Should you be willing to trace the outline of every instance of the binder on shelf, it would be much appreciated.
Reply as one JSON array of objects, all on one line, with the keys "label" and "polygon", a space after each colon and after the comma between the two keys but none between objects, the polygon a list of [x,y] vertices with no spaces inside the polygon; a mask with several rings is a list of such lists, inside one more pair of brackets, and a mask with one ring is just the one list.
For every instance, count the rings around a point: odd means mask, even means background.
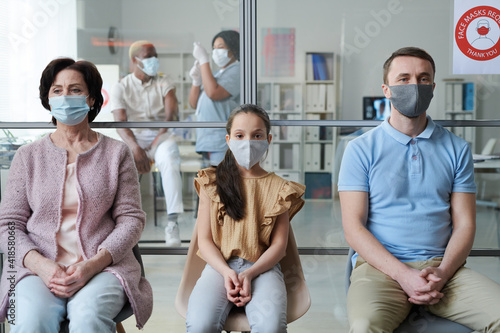
[{"label": "binder on shelf", "polygon": [[281,144],[280,147],[281,152],[280,153],[280,169],[294,169],[294,151],[293,144]]},{"label": "binder on shelf", "polygon": [[314,143],[316,144],[311,144],[312,158],[312,171],[320,171],[321,169],[321,145],[318,143]]},{"label": "binder on shelf", "polygon": [[318,142],[314,144],[306,144],[305,147],[305,171],[320,171],[321,153],[321,146]]},{"label": "binder on shelf", "polygon": [[298,112],[302,111],[302,85],[298,84],[294,86],[294,111],[298,111]]},{"label": "binder on shelf", "polygon": [[[279,139],[281,130],[281,126],[276,126],[276,125],[271,127],[271,133],[275,139]],[[271,117],[272,120],[280,120],[281,118],[279,114],[272,114]]]},{"label": "binder on shelf", "polygon": [[328,84],[326,87],[326,110],[329,111],[333,111],[335,106],[335,100],[334,87],[332,84]]},{"label": "binder on shelf", "polygon": [[329,80],[334,80],[334,66],[335,54],[333,53],[324,53],[326,63],[327,71],[327,72],[329,76]]},{"label": "binder on shelf", "polygon": [[463,110],[466,111],[473,111],[474,109],[474,83],[464,83],[463,86]]},{"label": "binder on shelf", "polygon": [[310,84],[308,85],[306,85],[306,111],[312,111],[314,108],[314,85]]},{"label": "binder on shelf", "polygon": [[308,83],[306,93],[307,91],[307,103],[308,107],[305,111],[324,111],[324,99],[322,104],[320,97],[321,89],[319,84],[309,84]]},{"label": "binder on shelf", "polygon": [[456,111],[463,111],[463,86],[460,82],[460,84],[454,84],[453,87],[453,110]]},{"label": "binder on shelf", "polygon": [[320,55],[316,54],[313,54],[312,57],[313,66],[314,80],[319,80],[319,72],[318,61],[319,63],[318,56]]},{"label": "binder on shelf", "polygon": [[280,110],[281,102],[280,98],[281,96],[280,86],[279,84],[275,84],[273,88],[273,111],[278,111]]},{"label": "binder on shelf", "polygon": [[333,171],[333,155],[334,157],[333,150],[333,144],[325,144],[324,147],[324,165],[323,169],[327,171]]},{"label": "binder on shelf", "polygon": [[326,85],[324,84],[319,84],[318,87],[318,111],[326,111]]},{"label": "binder on shelf", "polygon": [[257,97],[258,103],[260,106],[266,110],[271,110],[271,85],[269,84],[259,84],[258,87],[258,93]]},{"label": "binder on shelf", "polygon": [[292,111],[295,110],[295,86],[283,86],[281,89],[281,105],[280,110]]},{"label": "binder on shelf", "polygon": [[290,171],[292,172],[276,172],[276,176],[277,175],[289,181],[292,181],[300,183],[300,177],[298,172]]},{"label": "binder on shelf", "polygon": [[313,81],[314,79],[314,74],[313,63],[313,59],[312,61],[313,54],[309,53],[310,54],[306,54],[306,80],[309,81]]},{"label": "binder on shelf", "polygon": [[446,111],[450,111],[454,109],[454,103],[453,94],[454,90],[453,88],[453,84],[446,84],[445,101],[445,109]]},{"label": "binder on shelf", "polygon": [[273,148],[272,150],[273,145],[270,145],[268,149],[268,152],[264,155],[265,159],[262,161],[261,162],[261,166],[264,170],[269,171],[273,170]]},{"label": "binder on shelf", "polygon": [[325,58],[323,54],[314,53],[312,56],[313,67],[314,75],[314,80],[329,80],[329,75],[327,66]]},{"label": "binder on shelf", "polygon": [[[315,141],[319,140],[319,136],[320,132],[319,126],[307,126],[306,129],[306,136],[305,140],[308,141]],[[318,114],[307,114],[306,117],[307,120],[320,120],[320,115]]]},{"label": "binder on shelf", "polygon": [[[289,126],[288,129],[288,137],[290,141],[300,141],[301,139],[301,135],[302,127],[300,126]],[[291,115],[288,115],[288,119],[291,120],[299,120],[301,119],[301,115],[295,114]]]},{"label": "binder on shelf", "polygon": [[304,170],[307,171],[312,171],[315,169],[313,168],[312,153],[311,144],[307,144],[305,145],[304,154]]},{"label": "binder on shelf", "polygon": [[272,160],[273,170],[279,170],[280,168],[280,155],[281,145],[279,144],[275,144],[273,145],[272,154]]},{"label": "binder on shelf", "polygon": [[292,147],[293,169],[297,169],[296,170],[300,169],[300,145],[298,144],[293,144]]}]

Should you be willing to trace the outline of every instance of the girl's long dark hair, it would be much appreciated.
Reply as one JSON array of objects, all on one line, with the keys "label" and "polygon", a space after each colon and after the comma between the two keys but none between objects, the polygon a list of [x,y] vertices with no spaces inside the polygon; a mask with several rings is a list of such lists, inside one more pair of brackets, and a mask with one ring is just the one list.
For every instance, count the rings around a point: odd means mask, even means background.
[{"label": "girl's long dark hair", "polygon": [[[245,199],[242,188],[241,177],[237,163],[230,149],[228,149],[222,162],[216,167],[216,176],[217,192],[221,200],[225,207],[226,212],[230,217],[236,221],[243,219],[245,215]],[[230,134],[233,121],[236,116],[241,113],[251,113],[256,115],[262,119],[266,127],[266,133],[268,137],[272,126],[269,117],[266,111],[257,105],[249,104],[244,104],[232,111],[228,119],[226,126],[226,130],[229,136]]]}]

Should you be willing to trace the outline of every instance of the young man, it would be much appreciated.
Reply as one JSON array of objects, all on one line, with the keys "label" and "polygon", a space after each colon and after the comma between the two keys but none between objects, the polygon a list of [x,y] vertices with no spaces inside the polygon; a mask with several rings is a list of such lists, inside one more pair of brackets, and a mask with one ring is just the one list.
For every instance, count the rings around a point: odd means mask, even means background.
[{"label": "young man", "polygon": [[[175,93],[175,86],[165,78],[157,75],[159,63],[154,45],[148,41],[137,41],[130,46],[129,56],[133,66],[133,72],[123,78],[115,87],[111,95],[111,106],[115,121],[173,121],[178,114],[178,105]],[[162,184],[165,195],[168,219],[165,235],[167,246],[181,246],[177,221],[178,215],[184,211],[182,199],[182,183],[180,171],[180,156],[176,141],[170,136],[170,132],[165,128],[159,129],[132,129],[124,128],[117,130],[120,136],[132,150],[137,168],[140,174],[149,172],[153,161],[160,171],[162,178]]]},{"label": "young man", "polygon": [[435,67],[432,57],[425,50],[409,47],[398,50],[385,62],[383,92],[391,101],[391,116],[379,126],[349,143],[345,151],[339,176],[339,189],[345,238],[357,253],[353,258],[353,269],[347,303],[351,332],[392,332],[407,316],[413,304],[425,305],[433,313],[482,332],[500,332],[500,285],[463,266],[472,246],[475,232],[475,190],[472,156],[467,143],[433,122],[425,113],[433,96]]}]

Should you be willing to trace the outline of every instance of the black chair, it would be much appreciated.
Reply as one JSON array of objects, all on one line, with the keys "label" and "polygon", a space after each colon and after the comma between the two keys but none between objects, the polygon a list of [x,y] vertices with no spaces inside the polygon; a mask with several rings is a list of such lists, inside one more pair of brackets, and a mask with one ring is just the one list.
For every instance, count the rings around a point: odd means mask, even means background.
[{"label": "black chair", "polygon": [[[421,332],[444,333],[467,333],[474,332],[470,328],[444,318],[435,315],[427,311],[422,307],[414,305],[408,316],[394,332],[395,333],[417,333]],[[346,288],[346,294],[350,285],[350,277],[353,269],[351,259],[355,252],[351,247],[349,250],[346,268],[346,274],[345,278]]]},{"label": "black chair", "polygon": [[[127,301],[123,308],[113,320],[117,323],[116,327],[117,333],[126,333],[121,323],[123,321],[133,315],[133,311],[131,306],[129,302]],[[134,255],[139,263],[141,267],[141,276],[145,277],[144,267],[138,244],[133,247]],[[59,333],[69,333],[69,320],[64,320],[61,324]]]}]

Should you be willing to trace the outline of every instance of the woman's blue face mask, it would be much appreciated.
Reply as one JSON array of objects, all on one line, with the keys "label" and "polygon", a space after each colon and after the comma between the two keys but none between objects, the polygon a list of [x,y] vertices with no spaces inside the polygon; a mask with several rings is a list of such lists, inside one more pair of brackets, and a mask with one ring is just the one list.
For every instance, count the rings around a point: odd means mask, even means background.
[{"label": "woman's blue face mask", "polygon": [[63,95],[59,96],[49,97],[49,104],[51,108],[50,114],[58,121],[67,125],[73,126],[78,124],[82,122],[86,117],[90,109],[87,103],[87,96],[83,95]]}]

